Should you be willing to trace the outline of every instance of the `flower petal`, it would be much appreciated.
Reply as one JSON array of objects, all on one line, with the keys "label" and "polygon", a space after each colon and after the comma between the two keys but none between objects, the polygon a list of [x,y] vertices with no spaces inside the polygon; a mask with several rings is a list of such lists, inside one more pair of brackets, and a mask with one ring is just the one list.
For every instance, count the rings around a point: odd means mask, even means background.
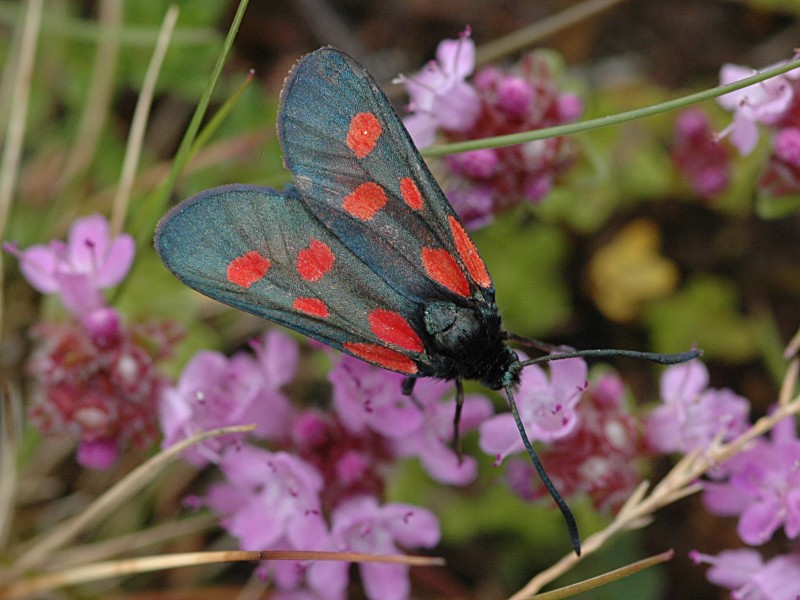
[{"label": "flower petal", "polygon": [[482,451],[490,455],[495,456],[501,460],[511,454],[523,451],[525,447],[520,437],[512,415],[508,413],[504,413],[488,418],[479,428],[479,445]]},{"label": "flower petal", "polygon": [[74,221],[70,229],[67,242],[69,261],[75,272],[95,274],[98,266],[102,261],[109,243],[109,225],[107,220],[99,214],[94,214]]},{"label": "flower petal", "polygon": [[771,499],[752,503],[742,512],[737,529],[740,537],[743,541],[751,545],[761,545],[770,539],[775,531],[780,527],[783,521],[780,504],[775,500]]},{"label": "flower petal", "polygon": [[410,594],[410,584],[408,574],[409,569],[406,565],[378,564],[363,563],[360,567],[361,577],[367,597],[371,600],[406,600]]},{"label": "flower petal", "polygon": [[96,282],[99,288],[104,288],[109,287],[119,284],[127,275],[133,263],[135,252],[135,244],[133,238],[126,234],[122,234],[113,240],[107,253],[100,257],[101,262],[98,266],[96,274]]},{"label": "flower petal", "polygon": [[53,293],[59,291],[59,284],[55,277],[58,262],[55,250],[51,246],[35,245],[21,253],[19,265],[22,273],[26,280],[37,290],[42,293]]},{"label": "flower petal", "polygon": [[704,364],[696,359],[690,362],[669,367],[664,371],[660,379],[660,396],[666,402],[683,402],[690,401],[708,386],[709,378],[708,371]]}]

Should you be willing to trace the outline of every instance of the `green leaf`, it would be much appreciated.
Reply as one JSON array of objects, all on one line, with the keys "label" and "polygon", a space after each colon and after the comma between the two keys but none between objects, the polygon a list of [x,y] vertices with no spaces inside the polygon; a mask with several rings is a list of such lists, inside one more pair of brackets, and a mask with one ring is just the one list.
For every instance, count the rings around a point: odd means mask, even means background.
[{"label": "green leaf", "polygon": [[677,352],[695,344],[705,352],[706,356],[736,362],[740,362],[753,358],[759,347],[752,322],[739,312],[739,297],[735,285],[731,282],[715,276],[701,275],[692,278],[679,294],[653,304],[646,313],[646,320],[650,327],[654,350],[661,352]]},{"label": "green leaf", "polygon": [[541,335],[569,317],[571,309],[569,294],[561,273],[567,250],[566,236],[555,226],[534,222],[520,223],[520,211],[511,211],[497,219],[494,223],[474,233],[476,244],[489,269],[498,293],[498,302],[507,330],[523,332],[527,335]]},{"label": "green leaf", "polygon": [[755,210],[759,217],[769,220],[780,219],[791,215],[800,212],[800,195],[794,194],[782,196],[773,196],[758,190],[756,198]]}]

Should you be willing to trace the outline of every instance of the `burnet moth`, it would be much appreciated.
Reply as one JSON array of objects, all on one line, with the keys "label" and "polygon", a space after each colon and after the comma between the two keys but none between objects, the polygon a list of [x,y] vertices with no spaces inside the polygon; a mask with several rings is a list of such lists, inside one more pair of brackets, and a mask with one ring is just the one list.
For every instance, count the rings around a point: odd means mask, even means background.
[{"label": "burnet moth", "polygon": [[472,240],[427,167],[387,99],[368,72],[350,56],[328,46],[305,56],[296,64],[283,87],[277,126],[286,166],[294,174],[294,185],[280,192],[268,188],[245,185],[230,185],[201,192],[171,210],[158,225],[154,244],[164,264],[186,285],[212,298],[280,324],[372,364],[407,375],[404,391],[410,394],[417,377],[430,377],[456,381],[456,432],[463,395],[462,380],[476,380],[492,390],[504,389],[522,440],[543,481],[566,520],[574,550],[580,554],[580,540],[573,514],[548,478],[526,434],[513,397],[521,369],[530,364],[572,356],[629,355],[665,363],[680,362],[697,356],[697,352],[669,355],[613,351],[562,353],[522,362],[506,342],[530,342],[503,330],[491,278]]}]

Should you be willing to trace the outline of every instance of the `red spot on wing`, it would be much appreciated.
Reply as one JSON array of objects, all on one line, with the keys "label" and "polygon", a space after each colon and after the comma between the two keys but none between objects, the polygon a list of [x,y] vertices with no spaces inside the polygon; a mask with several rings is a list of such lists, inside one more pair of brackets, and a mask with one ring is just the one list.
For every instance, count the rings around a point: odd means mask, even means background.
[{"label": "red spot on wing", "polygon": [[451,291],[463,297],[468,297],[470,292],[469,283],[455,259],[447,250],[441,249],[423,248],[421,256],[424,267],[429,276],[434,280]]},{"label": "red spot on wing", "polygon": [[316,298],[306,297],[297,297],[293,303],[293,308],[298,311],[315,317],[326,318],[329,316],[329,312],[328,308],[324,302]]},{"label": "red spot on wing", "polygon": [[457,250],[461,259],[464,263],[470,275],[475,282],[482,287],[487,288],[491,286],[492,282],[484,263],[469,235],[458,221],[452,216],[448,216],[450,227]]},{"label": "red spot on wing", "polygon": [[327,244],[318,240],[312,238],[308,248],[303,249],[298,252],[296,263],[296,268],[301,277],[307,281],[316,281],[322,278],[332,267],[335,260],[335,256]]},{"label": "red spot on wing", "polygon": [[409,350],[417,352],[421,352],[425,349],[422,341],[406,319],[397,312],[380,309],[376,309],[369,313],[368,318],[370,328],[377,338],[385,342],[396,345]]},{"label": "red spot on wing", "polygon": [[402,178],[400,181],[400,186],[401,194],[405,203],[411,208],[415,210],[419,210],[423,208],[423,198],[415,182],[410,178]]},{"label": "red spot on wing", "polygon": [[368,155],[374,148],[382,132],[382,128],[376,116],[371,113],[363,112],[355,115],[351,121],[347,137],[346,142],[351,151],[360,159]]},{"label": "red spot on wing", "polygon": [[244,288],[248,288],[255,283],[264,277],[270,268],[271,264],[270,260],[256,251],[252,250],[230,261],[227,268],[226,277],[229,282]]},{"label": "red spot on wing", "polygon": [[376,344],[362,343],[352,343],[348,342],[343,344],[344,349],[354,355],[366,361],[394,371],[410,374],[414,374],[419,371],[414,361],[400,353],[393,350]]},{"label": "red spot on wing", "polygon": [[362,220],[371,220],[375,215],[387,202],[387,197],[385,192],[381,186],[373,182],[368,182],[360,185],[349,195],[343,199],[343,207],[346,211],[355,217]]}]

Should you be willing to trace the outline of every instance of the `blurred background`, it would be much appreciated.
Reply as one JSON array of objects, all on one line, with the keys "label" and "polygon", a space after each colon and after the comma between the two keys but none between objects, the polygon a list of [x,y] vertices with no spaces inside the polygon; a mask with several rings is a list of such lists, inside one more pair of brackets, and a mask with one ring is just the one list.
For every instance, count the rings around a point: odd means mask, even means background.
[{"label": "blurred background", "polygon": [[[579,348],[613,347],[670,352],[702,347],[713,386],[731,388],[752,402],[752,417],[762,416],[774,401],[786,366],[781,352],[800,322],[800,199],[797,173],[781,171],[766,126],[754,151],[745,157],[725,139],[710,148],[682,134],[679,111],[571,136],[568,161],[553,171],[552,188],[539,200],[498,203],[473,235],[493,277],[506,328],[517,333]],[[330,43],[359,59],[381,84],[402,117],[409,99],[402,87],[391,82],[399,74],[413,75],[435,56],[437,44],[470,26],[481,66],[518,70],[523,54],[535,50],[558,89],[580,98],[583,120],[641,107],[718,85],[721,66],[729,62],[758,69],[790,58],[800,39],[800,3],[776,1],[652,0],[591,2],[505,0],[501,1],[251,0],[211,105],[213,115],[253,69],[255,77],[211,139],[196,153],[170,197],[171,205],[207,187],[236,181],[279,187],[290,181],[274,131],[278,99],[283,79],[301,55]],[[168,2],[160,0],[46,1],[32,74],[20,166],[2,237],[24,246],[64,238],[71,221],[90,212],[109,213],[139,92]],[[132,320],[158,317],[182,322],[188,333],[163,371],[174,378],[194,351],[207,346],[230,354],[264,329],[264,322],[198,300],[175,282],[156,259],[147,230],[154,209],[145,200],[164,178],[209,77],[237,3],[218,0],[181,0],[178,23],[158,79],[125,227],[137,240],[137,266],[113,303]],[[538,525],[547,507],[531,508],[517,498],[482,492],[477,483],[440,502],[444,543],[435,551],[448,559],[448,569],[413,571],[415,598],[501,598],[556,560],[565,549],[559,524]],[[723,598],[729,593],[706,582],[704,569],[691,564],[686,552],[701,545],[708,554],[740,545],[733,520],[710,515],[695,495],[661,511],[649,527],[623,536],[568,575],[570,582],[671,547],[677,551],[673,562],[587,596],[594,598]],[[112,471],[86,472],[74,462],[70,436],[41,437],[27,427],[20,453],[16,511],[3,553],[84,504],[142,461],[147,451],[130,451]],[[56,299],[35,293],[6,255],[0,377],[25,397],[35,385],[25,368],[36,345],[29,333],[37,322],[64,317]],[[247,565],[209,570],[187,569],[68,590],[56,597],[228,598],[251,571]],[[182,512],[182,497],[214,476],[182,465],[93,534],[99,539],[173,518]],[[18,46],[27,2],[0,0],[0,134],[8,134]],[[658,399],[658,370],[648,363],[612,361],[627,385],[632,406],[649,406]],[[163,552],[231,545],[212,529],[156,545]],[[730,125],[732,115],[712,100],[698,105],[710,136]],[[711,154],[722,174],[712,188],[698,186],[696,165]],[[421,475],[411,467],[396,486],[422,486],[410,496],[451,495],[419,481]],[[673,461],[650,457],[641,467],[642,478],[659,479]],[[577,502],[582,521],[598,529],[609,517]],[[445,159],[428,160],[446,192],[453,176]],[[498,48],[497,43],[537,23],[519,47]],[[326,387],[310,376],[295,385],[304,397]],[[787,543],[779,537],[760,550],[778,553]],[[465,138],[444,134],[443,141]]]}]

